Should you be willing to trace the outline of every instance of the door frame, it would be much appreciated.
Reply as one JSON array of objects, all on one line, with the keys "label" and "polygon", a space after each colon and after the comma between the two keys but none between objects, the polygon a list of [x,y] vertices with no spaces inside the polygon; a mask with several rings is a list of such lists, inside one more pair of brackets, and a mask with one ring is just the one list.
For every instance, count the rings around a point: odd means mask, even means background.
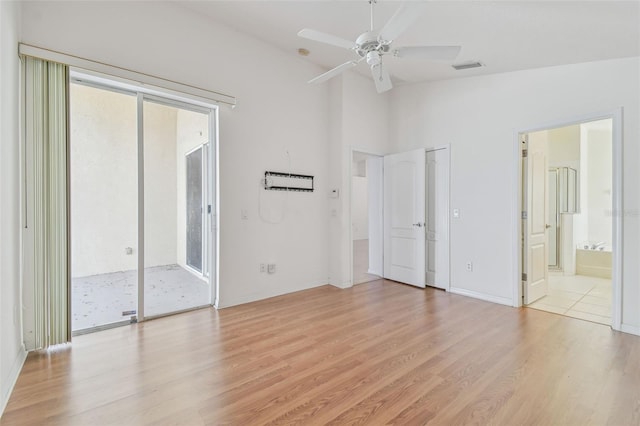
[{"label": "door frame", "polygon": [[521,135],[538,131],[580,124],[607,119],[612,119],[612,208],[613,212],[612,221],[612,320],[611,327],[615,330],[620,330],[622,322],[622,269],[623,249],[622,240],[623,232],[622,209],[623,167],[622,148],[622,129],[623,108],[616,109],[584,115],[522,128],[514,131],[513,140],[513,162],[512,181],[516,183],[513,185],[512,220],[512,245],[513,261],[512,266],[513,296],[513,307],[523,307],[522,259],[521,238],[522,221],[521,216],[521,208],[523,204],[521,142]]},{"label": "door frame", "polygon": [[[210,201],[208,189],[209,184],[208,180],[209,172],[208,168],[210,167],[208,153],[209,140],[193,148],[184,154],[185,173],[188,168],[187,157],[199,150],[202,150],[201,175],[201,193],[202,191],[201,216],[202,226],[201,239],[202,271],[199,271],[185,262],[185,268],[199,278],[207,281],[209,276],[210,260],[208,257],[210,252],[208,239],[209,227],[207,221],[207,207]],[[185,202],[185,216],[188,221],[188,208]],[[185,195],[188,191],[188,182],[185,182]]]},{"label": "door frame", "polygon": [[150,102],[200,113],[207,115],[209,132],[208,149],[199,146],[207,156],[207,175],[206,195],[207,201],[212,204],[212,210],[203,224],[206,229],[205,236],[209,250],[207,256],[209,275],[201,277],[208,282],[210,287],[209,302],[206,306],[218,308],[219,292],[219,173],[219,106],[196,98],[191,95],[167,90],[151,89],[132,81],[102,73],[92,72],[71,66],[71,81],[77,84],[81,84],[96,88],[130,94],[137,98],[136,118],[137,124],[137,134],[136,139],[138,160],[138,179],[137,183],[138,199],[137,235],[138,247],[137,265],[138,269],[136,318],[138,322],[200,308],[202,306],[150,316],[144,314],[144,248],[145,234],[144,211],[144,102]]},{"label": "door frame", "polygon": [[[556,166],[551,167],[547,167],[547,173],[554,172],[556,181],[555,196],[555,213],[554,213],[556,225],[555,229],[556,237],[556,249],[555,247],[556,255],[556,265],[554,266],[547,265],[547,268],[556,272],[559,271],[563,271],[562,262],[562,246],[563,240],[561,239],[562,235],[562,217],[560,211],[559,189],[560,187],[560,167]],[[551,216],[549,213],[549,219]]]},{"label": "door frame", "polygon": [[[349,247],[348,254],[349,280],[349,287],[353,286],[353,232],[351,224],[353,220],[352,213],[352,189],[353,157],[354,153],[356,152],[379,157],[383,157],[390,154],[368,149],[361,149],[354,146],[350,146],[349,153],[348,172],[349,182],[347,186],[349,192],[345,200],[347,203],[349,221],[348,234],[348,243]],[[445,149],[448,153],[448,173],[447,202],[446,207],[448,219],[446,225],[448,260],[447,258],[448,270],[448,279],[445,291],[449,292],[451,288],[451,245],[450,241],[451,235],[451,213],[450,209],[451,203],[451,144],[450,143],[424,148],[425,152]],[[382,187],[379,191],[383,191]]]},{"label": "door frame", "polygon": [[[352,178],[354,153],[358,152],[364,154],[383,158],[386,154],[366,149],[360,149],[351,145],[349,152],[348,173],[348,195],[345,199],[347,205],[349,221],[348,232],[348,241],[349,249],[347,250],[348,256],[349,278],[349,282],[347,287],[351,287],[354,285],[353,280],[354,280],[353,273],[353,231],[352,227],[353,219],[352,202],[353,182]],[[382,267],[383,268],[382,272],[384,275],[384,261]],[[383,187],[379,188],[382,193]]]},{"label": "door frame", "polygon": [[451,201],[451,144],[446,144],[440,146],[432,147],[424,149],[426,152],[443,150],[447,151],[447,194],[445,207],[447,220],[445,225],[446,229],[445,233],[447,238],[447,272],[447,281],[443,289],[449,293],[451,286],[451,245],[450,241],[451,219],[451,213],[450,209]]},{"label": "door frame", "polygon": [[[200,277],[209,284],[209,304],[191,307],[150,316],[145,314],[145,246],[146,242],[145,231],[145,174],[144,163],[145,159],[144,152],[145,141],[144,134],[144,102],[153,103],[203,114],[208,117],[209,135],[208,144],[214,142],[216,147],[218,146],[218,138],[215,132],[215,140],[211,140],[214,135],[211,131],[212,126],[217,124],[217,106],[211,105],[204,106],[186,99],[174,99],[169,94],[165,96],[147,92],[142,88],[138,88],[137,93],[138,100],[137,115],[138,136],[137,140],[138,148],[138,290],[137,321],[139,322],[211,306],[217,307],[214,296],[218,294],[217,265],[218,265],[217,250],[203,250],[203,257],[207,251],[213,252],[214,259],[203,259],[203,264],[207,262],[216,265],[216,270],[214,275]],[[217,200],[218,189],[217,180],[210,185],[207,183],[206,187],[207,193],[204,200],[207,204],[213,201],[213,196],[209,191],[210,187],[215,188],[216,200],[216,206],[212,206],[211,221],[215,209],[217,218],[218,205]],[[208,158],[204,158],[205,151],[202,144],[198,146],[203,149],[203,161],[208,163],[206,168],[208,173],[211,167],[215,167],[217,177],[217,156],[214,160],[209,152]],[[203,227],[208,230],[213,228],[203,219]],[[210,246],[213,242],[210,238],[206,238],[206,244],[204,239],[202,243]],[[192,267],[187,269],[193,271]],[[203,179],[205,178],[203,170]]]}]

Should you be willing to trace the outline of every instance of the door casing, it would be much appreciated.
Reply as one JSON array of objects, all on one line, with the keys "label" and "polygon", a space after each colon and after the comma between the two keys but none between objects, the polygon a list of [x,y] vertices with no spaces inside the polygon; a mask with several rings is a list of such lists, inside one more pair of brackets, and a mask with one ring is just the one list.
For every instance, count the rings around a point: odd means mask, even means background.
[{"label": "door casing", "polygon": [[[432,147],[425,148],[426,152],[446,149],[448,154],[447,159],[447,173],[448,177],[446,202],[447,220],[446,227],[447,277],[445,290],[450,291],[450,272],[451,268],[450,259],[450,186],[451,154],[451,148],[450,144],[445,144]],[[383,157],[388,154],[378,151],[367,150],[351,146],[348,166],[348,177],[352,175],[353,154],[356,152],[362,153],[374,156]],[[348,241],[349,245],[348,256],[348,266],[350,273],[349,286],[353,286],[353,251],[351,250],[353,238],[353,231],[349,225],[349,236]],[[351,203],[351,179],[349,179],[348,210],[349,208],[349,223],[353,222]],[[381,192],[384,189],[380,188]],[[384,274],[384,270],[381,272]]]},{"label": "door casing", "polygon": [[530,126],[515,131],[513,137],[513,159],[512,182],[514,182],[512,195],[512,251],[513,255],[512,268],[512,306],[517,307],[523,306],[522,263],[522,249],[521,232],[523,224],[521,217],[523,201],[523,174],[521,147],[521,135],[533,132],[568,126],[606,119],[612,119],[612,157],[613,161],[612,170],[612,205],[613,211],[619,213],[613,215],[612,226],[613,230],[612,241],[612,325],[613,330],[621,330],[622,322],[622,268],[623,248],[622,244],[623,222],[621,217],[622,207],[622,187],[623,183],[622,166],[622,123],[623,111],[621,107],[613,110],[594,113],[567,119]]},{"label": "door casing", "polygon": [[[137,318],[138,322],[153,318],[144,314],[144,215],[144,118],[143,114],[144,108],[143,104],[148,101],[197,112],[207,114],[209,118],[209,137],[208,148],[203,151],[206,155],[208,179],[206,187],[207,198],[212,205],[212,210],[204,224],[206,231],[206,244],[209,248],[209,253],[204,253],[208,258],[207,264],[209,272],[208,280],[211,292],[210,297],[210,303],[217,308],[219,295],[219,261],[218,257],[219,247],[218,229],[219,193],[218,184],[219,180],[218,143],[219,138],[218,129],[218,106],[210,104],[205,105],[200,101],[192,101],[188,95],[179,98],[172,94],[165,94],[156,90],[149,90],[137,83],[114,78],[108,75],[96,73],[86,74],[81,70],[71,69],[74,82],[103,89],[124,92],[137,96],[137,117],[138,193],[138,289]],[[173,314],[177,312],[170,312],[165,315]]]},{"label": "door casing", "polygon": [[[450,191],[450,152],[449,145],[437,148],[431,148],[427,149],[426,186],[427,193],[426,198],[427,203],[426,214],[426,258],[425,262],[426,268],[426,284],[446,290],[450,290],[450,211],[449,207]],[[438,230],[437,235],[431,235],[432,231],[431,227],[433,223],[430,213],[429,199],[430,175],[429,161],[430,153],[440,157],[440,170],[439,177],[443,180],[442,185],[439,185],[437,189],[441,190],[445,193],[440,195],[436,189],[436,203],[434,211],[434,216],[436,216],[436,226],[441,223]],[[429,273],[430,263],[429,258],[431,254],[429,248],[431,237],[437,237],[438,244],[434,258],[436,266],[435,272],[437,280],[430,284]]]}]

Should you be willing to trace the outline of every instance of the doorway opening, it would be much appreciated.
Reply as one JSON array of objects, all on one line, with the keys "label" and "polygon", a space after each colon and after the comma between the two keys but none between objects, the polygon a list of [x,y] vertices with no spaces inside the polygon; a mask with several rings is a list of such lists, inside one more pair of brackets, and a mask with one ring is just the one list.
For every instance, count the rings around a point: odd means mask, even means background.
[{"label": "doorway opening", "polygon": [[528,307],[612,326],[616,305],[615,289],[617,272],[614,259],[621,254],[616,252],[617,240],[615,230],[619,225],[614,213],[616,209],[614,199],[619,190],[614,183],[614,118],[603,118],[520,134],[522,158],[522,212],[521,229],[522,247],[521,254],[523,303]]},{"label": "doorway opening", "polygon": [[71,326],[73,335],[77,335],[164,315],[212,305],[214,256],[214,171],[215,111],[210,108],[139,91],[133,87],[73,72],[70,84],[70,151],[69,155],[71,266]]},{"label": "doorway opening", "polygon": [[351,217],[352,281],[353,285],[360,284],[380,279],[383,273],[382,268],[382,235],[383,229],[382,216],[383,206],[382,181],[383,177],[382,170],[383,160],[381,156],[354,151],[352,155],[351,192]]},{"label": "doorway opening", "polygon": [[421,288],[428,286],[450,290],[449,238],[450,149],[449,145],[380,156],[352,150],[351,205],[352,283],[357,284],[382,277],[391,280]]}]

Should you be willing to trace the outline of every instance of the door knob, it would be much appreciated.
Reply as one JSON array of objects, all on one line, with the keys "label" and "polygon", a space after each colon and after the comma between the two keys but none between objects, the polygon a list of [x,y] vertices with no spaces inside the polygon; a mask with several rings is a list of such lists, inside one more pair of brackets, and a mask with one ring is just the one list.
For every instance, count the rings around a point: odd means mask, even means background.
[{"label": "door knob", "polygon": [[414,223],[413,226],[416,227],[422,227],[423,225],[423,223],[419,222],[418,223]]},{"label": "door knob", "polygon": [[551,225],[547,224],[545,226],[546,230],[547,229],[551,228]]}]

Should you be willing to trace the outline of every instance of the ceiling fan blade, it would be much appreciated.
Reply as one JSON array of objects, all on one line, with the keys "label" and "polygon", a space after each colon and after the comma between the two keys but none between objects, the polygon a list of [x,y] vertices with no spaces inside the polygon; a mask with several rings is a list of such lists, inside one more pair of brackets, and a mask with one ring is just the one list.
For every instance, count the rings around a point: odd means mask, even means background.
[{"label": "ceiling fan blade", "polygon": [[298,32],[298,36],[304,38],[315,41],[320,42],[331,45],[348,49],[352,49],[355,48],[355,42],[350,41],[339,37],[318,31],[310,29],[303,29]]},{"label": "ceiling fan blade", "polygon": [[308,81],[308,83],[320,83],[328,80],[338,75],[346,70],[355,66],[360,62],[358,61],[349,61],[334,68]]},{"label": "ceiling fan blade", "polygon": [[421,2],[404,3],[389,20],[382,29],[379,34],[378,39],[380,41],[392,42],[394,40],[412,24],[424,11],[425,7],[425,3]]},{"label": "ceiling fan blade", "polygon": [[378,93],[382,93],[389,90],[393,87],[390,77],[386,69],[381,62],[380,63],[371,67],[372,75],[376,88]]},{"label": "ceiling fan blade", "polygon": [[434,61],[453,61],[458,55],[461,49],[461,46],[411,46],[407,47],[402,47],[398,48],[393,51],[394,56],[402,58],[406,57],[411,58],[422,59]]}]

